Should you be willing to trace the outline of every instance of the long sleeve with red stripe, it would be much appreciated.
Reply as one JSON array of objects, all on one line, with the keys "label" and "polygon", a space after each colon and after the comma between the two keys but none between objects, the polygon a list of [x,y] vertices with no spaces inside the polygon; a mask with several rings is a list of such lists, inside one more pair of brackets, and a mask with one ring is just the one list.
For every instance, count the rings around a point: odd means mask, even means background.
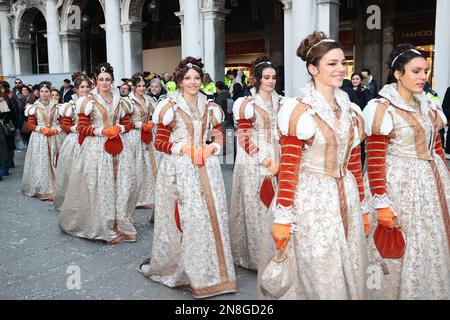
[{"label": "long sleeve with red stripe", "polygon": [[298,182],[299,172],[302,152],[304,144],[304,140],[301,140],[293,136],[282,136],[280,140],[281,148],[281,156],[278,180],[277,203],[285,207],[289,207],[293,205],[294,202],[295,192]]},{"label": "long sleeve with red stripe", "polygon": [[364,188],[362,171],[361,152],[361,146],[358,146],[352,150],[350,157],[349,163],[347,167],[349,171],[353,174],[356,180],[358,188],[359,196],[361,203],[365,198],[365,192]]},{"label": "long sleeve with red stripe", "polygon": [[72,119],[69,117],[61,117],[59,118],[59,122],[61,129],[65,132],[69,133],[71,132],[71,128],[73,125],[73,119]]},{"label": "long sleeve with red stripe", "polygon": [[92,136],[96,135],[94,133],[95,128],[91,125],[91,121],[89,117],[83,113],[80,113],[78,122],[77,131],[81,134],[79,135],[88,136]]},{"label": "long sleeve with red stripe", "polygon": [[251,132],[253,128],[252,122],[246,119],[242,119],[237,121],[238,130],[237,131],[237,139],[239,144],[245,151],[245,152],[251,156],[255,155],[259,150],[259,149],[254,143],[251,138]]},{"label": "long sleeve with red stripe", "polygon": [[131,129],[135,128],[135,124],[131,121],[131,116],[128,114],[121,118],[119,124],[124,125],[125,128],[125,132],[129,132]]},{"label": "long sleeve with red stripe", "polygon": [[211,141],[218,144],[222,147],[223,147],[224,141],[224,137],[221,125],[219,124],[212,128],[212,130]]},{"label": "long sleeve with red stripe", "polygon": [[389,140],[388,136],[376,135],[368,136],[366,140],[367,164],[367,171],[369,179],[369,183],[372,195],[382,195],[386,194],[386,159],[387,147]]},{"label": "long sleeve with red stripe", "polygon": [[28,122],[28,127],[31,131],[35,131],[35,130],[37,126],[37,120],[35,115],[29,115],[28,118],[27,124]]},{"label": "long sleeve with red stripe", "polygon": [[445,157],[445,153],[443,149],[442,144],[441,136],[438,134],[437,133],[435,140],[435,144],[434,149],[437,154],[441,157],[445,164],[447,164],[447,161]]},{"label": "long sleeve with red stripe", "polygon": [[170,140],[169,139],[171,131],[169,127],[162,124],[158,124],[157,129],[154,145],[156,150],[169,154],[172,154],[171,150],[173,145],[173,143],[168,141]]}]

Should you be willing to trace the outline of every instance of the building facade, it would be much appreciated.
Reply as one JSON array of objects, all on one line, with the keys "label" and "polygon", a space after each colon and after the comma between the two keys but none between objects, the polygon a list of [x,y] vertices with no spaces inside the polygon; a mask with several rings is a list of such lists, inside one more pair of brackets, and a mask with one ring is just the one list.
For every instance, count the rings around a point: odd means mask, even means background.
[{"label": "building facade", "polygon": [[81,70],[89,72],[99,63],[107,61],[114,66],[117,79],[129,76],[135,72],[146,70],[154,72],[172,71],[181,57],[190,55],[203,58],[206,71],[210,73],[212,79],[219,80],[223,77],[225,68],[238,68],[247,71],[252,61],[260,54],[269,54],[276,65],[283,66],[285,91],[287,95],[297,95],[302,84],[309,79],[303,62],[295,54],[300,41],[308,34],[315,30],[323,31],[342,43],[349,65],[348,73],[365,68],[371,69],[375,79],[383,83],[386,76],[384,61],[395,44],[410,41],[427,54],[434,69],[432,77],[433,86],[441,96],[450,84],[450,42],[449,31],[450,1],[444,0],[421,1],[409,0],[380,1],[376,0],[145,0],[0,0],[0,23],[1,61],[0,74],[10,77],[31,74],[65,74]]}]

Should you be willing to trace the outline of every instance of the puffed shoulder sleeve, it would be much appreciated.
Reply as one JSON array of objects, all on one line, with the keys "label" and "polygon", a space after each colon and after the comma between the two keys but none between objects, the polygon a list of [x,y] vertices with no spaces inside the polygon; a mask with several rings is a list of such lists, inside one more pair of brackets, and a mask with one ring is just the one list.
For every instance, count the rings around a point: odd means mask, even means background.
[{"label": "puffed shoulder sleeve", "polygon": [[371,100],[362,112],[362,116],[364,120],[364,125],[367,136],[378,135],[388,136],[392,132],[394,128],[393,121],[392,117],[388,111],[393,107],[389,105],[386,100]]},{"label": "puffed shoulder sleeve", "polygon": [[26,107],[26,108],[24,112],[25,116],[30,116],[35,115],[36,111],[36,106],[33,104],[28,104]]},{"label": "puffed shoulder sleeve", "polygon": [[134,111],[134,106],[131,102],[131,101],[126,98],[121,98],[120,103],[121,108],[120,112],[120,116],[121,118],[125,117],[125,116],[133,113]]},{"label": "puffed shoulder sleeve", "polygon": [[209,103],[208,108],[208,110],[211,114],[212,115],[211,120],[212,126],[215,127],[221,123],[222,123],[225,117],[225,116],[221,107],[215,103]]},{"label": "puffed shoulder sleeve", "polygon": [[87,97],[83,97],[79,99],[78,98],[76,105],[76,113],[81,114],[89,115],[92,112],[93,108],[93,102]]},{"label": "puffed shoulder sleeve", "polygon": [[235,102],[233,106],[233,113],[235,121],[242,120],[248,120],[254,117],[254,107],[250,100],[248,98],[242,97],[244,98],[238,98]]},{"label": "puffed shoulder sleeve", "polygon": [[312,116],[315,114],[314,110],[310,108],[310,106],[305,104],[294,98],[287,99],[284,99],[277,116],[277,125],[282,135],[287,136],[295,136],[301,140],[306,140],[311,138],[315,135],[316,129],[316,125]]},{"label": "puffed shoulder sleeve", "polygon": [[169,98],[162,100],[157,106],[154,113],[152,118],[155,124],[162,124],[165,126],[167,126],[174,121],[175,117],[175,109],[176,107],[173,101]]},{"label": "puffed shoulder sleeve", "polygon": [[74,115],[73,114],[75,103],[72,101],[59,105],[58,111],[59,115],[59,116],[64,117],[70,118]]},{"label": "puffed shoulder sleeve", "polygon": [[357,104],[353,103],[350,103],[350,109],[353,123],[354,135],[355,139],[354,137],[352,148],[354,148],[363,142],[363,141],[366,137],[364,125],[364,120],[362,116],[362,112],[360,108]]}]

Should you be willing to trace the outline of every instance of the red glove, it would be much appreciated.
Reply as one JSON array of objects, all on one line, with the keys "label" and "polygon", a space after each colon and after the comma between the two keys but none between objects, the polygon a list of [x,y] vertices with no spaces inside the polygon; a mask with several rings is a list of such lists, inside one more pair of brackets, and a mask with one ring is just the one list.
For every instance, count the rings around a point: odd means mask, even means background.
[{"label": "red glove", "polygon": [[279,250],[283,252],[285,249],[288,243],[290,236],[290,228],[291,228],[290,224],[274,224],[272,227],[272,235],[275,241],[276,245]]},{"label": "red glove", "polygon": [[384,226],[389,229],[393,229],[395,224],[396,218],[394,214],[390,208],[379,208],[381,209],[377,209],[377,213],[378,225],[380,225]]},{"label": "red glove", "polygon": [[[55,129],[51,129],[44,127],[43,126],[40,130],[40,132],[46,136],[51,136],[55,134],[57,133],[57,130]],[[56,130],[56,133],[55,132]]]}]

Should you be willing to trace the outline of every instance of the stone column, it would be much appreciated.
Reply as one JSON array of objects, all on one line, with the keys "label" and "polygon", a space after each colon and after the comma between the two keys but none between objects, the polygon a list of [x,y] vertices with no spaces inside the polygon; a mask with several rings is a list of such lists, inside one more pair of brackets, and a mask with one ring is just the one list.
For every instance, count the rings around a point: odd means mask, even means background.
[{"label": "stone column", "polygon": [[106,36],[107,58],[108,62],[113,66],[114,70],[114,74],[116,81],[124,77],[124,61],[122,33],[121,25],[120,23],[121,19],[119,1],[117,0],[113,1],[109,0],[105,2],[104,8],[105,12],[105,28]]},{"label": "stone column", "polygon": [[316,30],[321,31],[325,33],[331,38],[337,41],[339,40],[339,7],[340,3],[339,0],[317,0],[317,17]]},{"label": "stone column", "polygon": [[16,75],[27,74],[32,74],[32,44],[35,43],[31,40],[19,39],[13,39],[12,41],[14,48],[14,52],[16,64]]},{"label": "stone column", "polygon": [[75,72],[81,70],[81,48],[80,35],[79,31],[69,31],[60,33],[62,45],[64,72]]},{"label": "stone column", "polygon": [[184,21],[183,40],[182,44],[184,56],[192,56],[196,58],[203,57],[202,33],[201,24],[200,9],[199,0],[183,0],[184,4],[183,8],[184,14]]},{"label": "stone column", "polygon": [[0,3],[0,25],[1,59],[1,63],[2,75],[11,76],[15,74],[15,67],[13,51],[13,47],[11,41],[12,38],[11,25],[8,15],[10,11],[10,7],[8,3]]},{"label": "stone column", "polygon": [[184,22],[184,12],[182,11],[178,11],[180,12],[175,12],[175,14],[180,20],[181,38],[181,58],[186,56],[185,47],[183,46],[183,42],[184,44],[186,40],[185,41]]},{"label": "stone column", "polygon": [[122,23],[123,38],[124,58],[124,72],[126,77],[131,77],[132,74],[136,72],[143,72],[143,52],[142,35],[142,31],[146,24],[145,23],[131,22],[126,23]]},{"label": "stone column", "polygon": [[290,54],[291,58],[292,88],[291,96],[300,96],[300,88],[311,79],[311,78],[307,71],[305,62],[296,56],[296,50],[304,38],[315,30],[316,22],[316,0],[292,0],[292,30],[291,45],[292,53]]},{"label": "stone column", "polygon": [[292,44],[292,0],[281,0],[284,6],[284,66],[285,88],[285,95],[289,97],[292,95],[293,89],[292,80],[293,82],[292,61],[295,56],[295,50]]},{"label": "stone column", "polygon": [[205,71],[210,74],[211,78],[214,82],[222,79],[224,75],[225,63],[225,16],[231,12],[231,10],[215,7],[206,7],[201,10],[203,15],[204,55]]},{"label": "stone column", "polygon": [[450,41],[449,34],[450,24],[448,18],[450,15],[450,1],[446,0],[437,0],[436,15],[435,40],[434,76],[434,81],[433,86],[440,97],[442,102],[446,90],[450,85],[450,62],[449,58],[450,54]]},{"label": "stone column", "polygon": [[46,12],[47,34],[48,57],[49,69],[49,73],[62,73],[64,70],[63,66],[62,49],[60,37],[59,20],[59,15],[58,10],[56,4],[57,0],[47,0],[46,3]]}]

